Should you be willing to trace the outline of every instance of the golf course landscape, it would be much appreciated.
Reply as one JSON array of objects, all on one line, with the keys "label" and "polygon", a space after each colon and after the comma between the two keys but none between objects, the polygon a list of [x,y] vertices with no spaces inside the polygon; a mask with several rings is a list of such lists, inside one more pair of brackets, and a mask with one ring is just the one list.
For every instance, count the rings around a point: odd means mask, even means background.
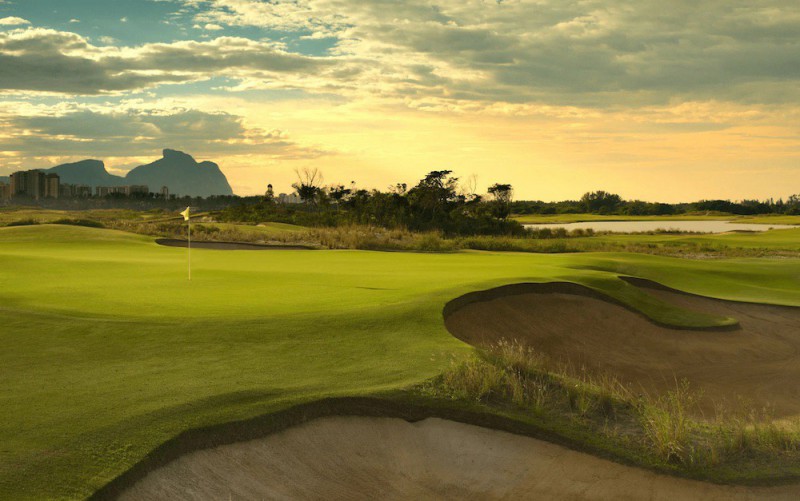
[{"label": "golf course landscape", "polygon": [[[588,253],[542,254],[472,251],[441,253],[383,252],[348,250],[287,250],[262,252],[192,249],[192,281],[187,280],[187,249],[157,245],[154,237],[99,228],[41,224],[0,228],[0,321],[2,325],[0,428],[0,499],[78,499],[90,496],[185,432],[278,415],[295,407],[344,398],[374,398],[392,408],[438,408],[517,419],[530,434],[538,436],[630,464],[678,474],[734,483],[763,483],[773,476],[786,483],[800,474],[797,463],[736,473],[685,467],[667,458],[662,462],[625,453],[566,426],[524,417],[524,408],[492,410],[484,402],[446,398],[425,390],[426,385],[474,357],[475,348],[453,336],[446,328],[443,310],[449,302],[469,294],[512,284],[561,283],[578,284],[644,323],[680,329],[684,336],[709,336],[721,343],[743,329],[732,310],[700,310],[622,277],[637,277],[693,294],[734,301],[800,307],[800,260],[793,258],[688,259],[631,253]],[[800,228],[746,236],[779,247],[800,239]],[[541,314],[551,319],[577,312],[552,310]],[[476,317],[488,325],[501,321],[485,313]],[[796,458],[796,441],[781,454]],[[791,404],[779,417],[792,421]]]},{"label": "golf course landscape", "polygon": [[800,500],[800,7],[798,0],[653,2],[529,0],[0,0],[0,501],[403,501],[526,500],[567,501]]}]

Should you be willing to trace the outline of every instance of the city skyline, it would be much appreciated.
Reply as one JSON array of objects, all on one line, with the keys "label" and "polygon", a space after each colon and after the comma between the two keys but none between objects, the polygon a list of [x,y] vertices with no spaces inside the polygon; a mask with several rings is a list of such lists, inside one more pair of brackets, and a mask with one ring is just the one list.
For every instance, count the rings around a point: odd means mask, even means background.
[{"label": "city skyline", "polygon": [[673,2],[668,12],[657,2],[556,2],[358,2],[351,0],[302,0],[270,3],[253,0],[94,0],[24,2],[0,0],[0,175],[90,158],[102,159],[114,175],[154,160],[161,148],[175,148],[218,163],[238,195],[262,194],[268,183],[285,192],[295,179],[294,169],[317,167],[327,182],[382,189],[397,182],[415,183],[429,170],[447,169],[464,179],[476,174],[480,191],[495,182],[512,183],[519,199],[573,200],[586,191],[607,190],[629,199],[675,202],[714,198],[779,198],[800,192],[800,111],[798,104],[800,10],[791,2]]}]

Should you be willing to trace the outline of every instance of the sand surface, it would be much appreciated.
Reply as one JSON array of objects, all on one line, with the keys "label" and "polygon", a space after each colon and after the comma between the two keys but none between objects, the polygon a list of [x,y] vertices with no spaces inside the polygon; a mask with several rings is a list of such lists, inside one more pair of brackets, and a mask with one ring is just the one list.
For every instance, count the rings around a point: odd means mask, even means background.
[{"label": "sand surface", "polygon": [[[243,242],[193,241],[191,244],[192,248],[220,250],[310,250],[310,247],[300,245],[262,244]],[[187,247],[187,240],[160,238],[155,241],[159,245],[174,247]]]},{"label": "sand surface", "polygon": [[446,316],[446,326],[453,335],[471,344],[486,345],[503,338],[520,340],[554,359],[611,373],[636,389],[655,395],[676,387],[676,380],[689,379],[692,389],[703,391],[700,412],[713,418],[715,406],[721,404],[730,409],[742,409],[743,403],[760,407],[768,406],[775,418],[800,415],[800,308],[794,308],[725,301],[649,288],[645,292],[685,308],[739,319],[741,329],[725,332],[677,330],[658,326],[636,313],[600,299],[565,293],[527,293],[502,297],[468,304]]},{"label": "sand surface", "polygon": [[400,419],[384,418],[334,417],[316,420],[261,439],[191,453],[149,474],[121,497],[125,500],[208,500],[275,499],[350,500],[494,499],[683,500],[736,500],[799,499],[800,485],[769,487],[723,486],[676,478],[622,465],[535,439],[460,423],[432,418],[413,424]]}]

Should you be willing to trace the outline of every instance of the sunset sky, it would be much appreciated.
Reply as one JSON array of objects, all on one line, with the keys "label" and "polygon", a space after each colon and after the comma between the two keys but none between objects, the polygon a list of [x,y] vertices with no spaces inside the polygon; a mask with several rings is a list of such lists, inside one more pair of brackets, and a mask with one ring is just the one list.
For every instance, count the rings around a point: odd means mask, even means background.
[{"label": "sunset sky", "polygon": [[268,182],[287,193],[298,168],[319,167],[326,181],[382,189],[399,181],[413,184],[429,170],[449,169],[462,178],[477,175],[479,191],[495,182],[512,183],[518,199],[573,200],[586,191],[603,189],[631,199],[673,202],[713,198],[777,198],[800,192],[800,4],[795,0],[534,0],[483,1],[247,0],[0,0],[0,175],[87,158],[100,158],[115,175],[161,157],[161,148],[174,148],[218,163],[238,195],[263,193]]}]

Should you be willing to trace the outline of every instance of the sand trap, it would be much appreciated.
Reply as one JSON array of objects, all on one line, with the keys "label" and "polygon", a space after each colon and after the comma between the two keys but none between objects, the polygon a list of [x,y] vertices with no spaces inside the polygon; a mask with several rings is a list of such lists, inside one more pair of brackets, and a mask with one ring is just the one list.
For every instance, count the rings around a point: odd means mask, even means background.
[{"label": "sand trap", "polygon": [[316,420],[261,439],[218,447],[188,454],[160,469],[153,471],[120,497],[125,500],[345,499],[350,500],[387,499],[633,499],[664,500],[799,499],[800,486],[759,487],[723,486],[670,477],[622,465],[535,439],[459,423],[432,418],[413,424],[400,419],[347,417],[335,417]]},{"label": "sand trap", "polygon": [[583,365],[610,372],[625,382],[653,393],[674,389],[676,379],[687,378],[694,389],[703,390],[702,411],[712,417],[715,404],[722,403],[730,407],[740,407],[738,396],[758,407],[770,405],[776,418],[800,414],[800,308],[794,308],[725,301],[646,287],[646,292],[685,308],[738,319],[742,329],[723,332],[678,330],[658,326],[637,313],[598,298],[563,292],[548,292],[548,285],[527,284],[526,289],[512,288],[513,295],[485,294],[488,299],[450,308],[445,319],[448,330],[458,338],[478,346],[504,339],[518,339],[557,360],[570,361],[576,368]]},{"label": "sand trap", "polygon": [[[312,250],[312,247],[297,245],[272,245],[241,242],[222,242],[200,241],[192,241],[192,248],[220,250]],[[159,238],[154,241],[160,245],[174,247],[187,247],[187,240]]]}]

